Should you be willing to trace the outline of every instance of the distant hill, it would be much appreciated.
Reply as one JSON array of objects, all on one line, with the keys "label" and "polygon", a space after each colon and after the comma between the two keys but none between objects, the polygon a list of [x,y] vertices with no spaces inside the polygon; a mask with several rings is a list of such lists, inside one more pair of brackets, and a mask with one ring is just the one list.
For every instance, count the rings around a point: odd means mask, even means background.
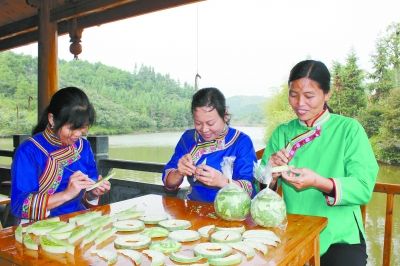
[{"label": "distant hill", "polygon": [[265,119],[264,108],[267,98],[262,96],[233,96],[227,98],[227,105],[232,116],[231,123],[235,125],[246,126],[256,126],[265,125]]}]

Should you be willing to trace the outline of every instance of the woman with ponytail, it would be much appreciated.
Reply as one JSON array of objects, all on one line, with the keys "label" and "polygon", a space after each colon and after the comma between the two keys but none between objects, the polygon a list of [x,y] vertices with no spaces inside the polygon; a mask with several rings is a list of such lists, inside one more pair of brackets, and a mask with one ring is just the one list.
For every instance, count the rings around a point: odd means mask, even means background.
[{"label": "woman with ponytail", "polygon": [[322,62],[311,60],[305,60],[295,65],[290,73],[288,82],[289,88],[288,101],[298,118],[281,125],[275,130],[267,144],[262,160],[263,165],[279,166],[288,165],[289,170],[273,174],[273,183],[281,186],[288,213],[328,217],[328,226],[320,233],[320,243],[321,265],[355,266],[366,265],[367,258],[364,229],[360,206],[368,203],[372,195],[378,171],[378,165],[367,136],[362,126],[354,119],[332,113],[327,103],[330,97],[330,72]]},{"label": "woman with ponytail", "polygon": [[87,204],[96,204],[99,196],[110,190],[110,184],[107,180],[101,185],[94,189],[86,192],[86,189],[102,178],[98,174],[92,150],[89,143],[84,137],[88,132],[89,127],[95,122],[95,111],[86,94],[80,89],[73,87],[68,87],[58,90],[52,97],[49,105],[42,114],[39,122],[33,130],[32,137],[21,144],[17,149],[13,159],[12,171],[11,209],[14,216],[22,222],[39,220],[49,217],[56,216],[85,209]]}]

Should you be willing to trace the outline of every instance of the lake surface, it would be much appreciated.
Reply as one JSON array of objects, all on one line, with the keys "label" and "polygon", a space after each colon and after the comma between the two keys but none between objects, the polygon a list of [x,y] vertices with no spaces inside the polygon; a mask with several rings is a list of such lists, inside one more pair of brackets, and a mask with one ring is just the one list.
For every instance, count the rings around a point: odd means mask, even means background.
[{"label": "lake surface", "polygon": [[[110,158],[128,160],[166,163],[169,159],[173,152],[175,145],[183,132],[165,132],[161,133],[153,133],[109,136]],[[367,231],[367,245],[369,257],[368,261],[368,265],[382,265],[383,238],[384,234],[384,222],[386,203],[386,197],[379,193],[374,193],[371,202],[368,204],[366,225]],[[400,249],[400,197],[396,197],[394,213],[394,227],[392,243],[392,258],[391,265],[400,265],[400,257],[396,254]],[[160,174],[154,174],[136,171],[116,170],[118,177],[122,179],[135,180],[150,183],[162,184]],[[388,183],[400,183],[400,167],[381,164],[378,176],[378,181]],[[259,127],[236,127],[247,134],[251,137],[256,150],[264,148],[265,144],[264,135],[264,129]],[[0,149],[12,149],[12,139],[0,139]],[[9,164],[10,159],[6,158],[0,158],[0,164]]]}]

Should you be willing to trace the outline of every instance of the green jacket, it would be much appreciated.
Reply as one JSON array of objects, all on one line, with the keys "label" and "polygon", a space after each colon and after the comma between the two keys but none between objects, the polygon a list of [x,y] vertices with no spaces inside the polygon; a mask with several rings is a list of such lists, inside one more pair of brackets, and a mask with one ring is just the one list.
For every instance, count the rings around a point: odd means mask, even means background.
[{"label": "green jacket", "polygon": [[[379,168],[367,136],[362,126],[354,119],[334,114],[330,114],[321,126],[320,135],[297,150],[289,164],[298,168],[308,168],[322,176],[334,180],[336,194],[334,198],[326,196],[318,189],[310,188],[298,191],[288,183],[281,182],[284,198],[288,213],[328,217],[328,225],[320,234],[320,253],[324,254],[332,243],[344,243],[355,244],[360,243],[359,230],[365,235],[360,206],[366,204],[370,201]],[[261,164],[266,165],[270,156],[287,145],[290,140],[310,129],[295,119],[278,127],[273,133],[266,147]]]}]

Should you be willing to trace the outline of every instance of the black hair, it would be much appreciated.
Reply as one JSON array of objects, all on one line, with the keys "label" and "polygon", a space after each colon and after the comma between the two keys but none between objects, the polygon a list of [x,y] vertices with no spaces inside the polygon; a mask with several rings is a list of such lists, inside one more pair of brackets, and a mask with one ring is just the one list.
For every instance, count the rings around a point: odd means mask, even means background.
[{"label": "black hair", "polygon": [[44,110],[38,123],[34,128],[32,132],[33,135],[40,132],[44,131],[48,123],[48,114],[52,113],[54,122],[53,129],[56,133],[64,124],[71,124],[71,130],[93,125],[95,118],[95,111],[86,94],[81,89],[74,87],[66,87],[59,90],[53,95],[47,108]]},{"label": "black hair", "polygon": [[[288,81],[288,86],[293,81],[303,78],[308,78],[318,83],[321,90],[327,95],[330,91],[330,84],[331,76],[329,71],[325,64],[319,61],[313,60],[305,60],[298,63],[291,69]],[[325,102],[325,107],[331,112],[333,112],[331,108]]]},{"label": "black hair", "polygon": [[[221,118],[225,121],[226,116],[230,114],[227,113],[226,101],[224,96],[221,91],[220,92],[217,88],[211,87],[207,87],[209,88],[203,88],[199,90],[194,94],[192,98],[191,108],[192,116],[197,108],[200,107],[211,107],[212,109],[216,109],[217,112]],[[226,121],[227,124],[230,121]]]}]

